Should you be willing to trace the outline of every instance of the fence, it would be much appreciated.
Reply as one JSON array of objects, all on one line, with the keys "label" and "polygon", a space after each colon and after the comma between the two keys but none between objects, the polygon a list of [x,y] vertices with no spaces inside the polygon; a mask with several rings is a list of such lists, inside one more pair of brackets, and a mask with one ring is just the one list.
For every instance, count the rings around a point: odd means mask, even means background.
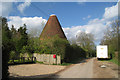
[{"label": "fence", "polygon": [[16,57],[18,58],[14,58],[10,59],[8,63],[11,64],[24,63],[35,62],[36,61],[36,57]]}]

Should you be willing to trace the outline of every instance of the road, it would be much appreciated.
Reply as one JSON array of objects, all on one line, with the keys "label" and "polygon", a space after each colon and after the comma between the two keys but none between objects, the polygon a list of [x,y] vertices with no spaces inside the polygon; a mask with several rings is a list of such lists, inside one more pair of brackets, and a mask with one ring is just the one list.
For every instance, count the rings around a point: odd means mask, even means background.
[{"label": "road", "polygon": [[90,59],[87,63],[85,60],[77,64],[75,64],[75,65],[60,73],[54,76],[53,78],[93,78],[93,59]]},{"label": "road", "polygon": [[[8,68],[10,68],[10,72],[15,73],[20,75],[24,75],[23,77],[24,79],[29,78],[50,78],[47,80],[54,80],[54,79],[56,80],[57,78],[61,79],[66,78],[64,79],[69,78],[83,78],[81,79],[86,78],[90,78],[88,79],[97,78],[112,78],[114,79],[112,80],[117,80],[113,78],[119,78],[118,77],[118,73],[120,73],[120,71],[118,71],[118,66],[115,64],[109,61],[98,61],[97,58],[92,58],[90,59],[86,59],[82,61],[78,62],[80,63],[70,65],[70,66],[64,68],[63,66],[53,65],[36,64],[22,65],[12,66]],[[105,65],[106,67],[104,68],[100,66],[102,66]],[[19,75],[18,78],[20,78]],[[12,77],[11,80],[13,80]]]},{"label": "road", "polygon": [[[79,63],[75,64],[69,68],[68,68],[65,70],[57,74],[56,74],[50,78],[118,78],[118,66],[115,64],[108,61],[99,61],[95,58],[90,58],[92,59],[87,59]],[[103,68],[99,66],[101,66],[104,65],[107,67]]]}]

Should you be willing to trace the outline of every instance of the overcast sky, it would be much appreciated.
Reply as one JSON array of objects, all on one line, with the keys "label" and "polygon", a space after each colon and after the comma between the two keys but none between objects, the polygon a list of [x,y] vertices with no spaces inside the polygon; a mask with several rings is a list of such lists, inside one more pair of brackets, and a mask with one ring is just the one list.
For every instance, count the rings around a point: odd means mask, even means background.
[{"label": "overcast sky", "polygon": [[96,45],[98,45],[104,34],[103,34],[106,29],[110,24],[113,20],[117,19],[118,15],[118,3],[116,2],[78,2],[31,2],[31,0],[25,0],[28,2],[8,2],[0,3],[0,8],[2,4],[2,9],[0,10],[0,14],[2,11],[2,16],[3,16],[7,17],[8,21],[8,26],[11,28],[12,23],[15,27],[17,29],[25,23],[27,25],[28,33],[35,36],[39,36],[46,23],[48,19],[51,14],[56,14],[62,27],[65,34],[68,39],[69,40],[76,37],[76,35],[82,31],[86,32],[87,33],[91,33],[95,35],[95,41]]}]

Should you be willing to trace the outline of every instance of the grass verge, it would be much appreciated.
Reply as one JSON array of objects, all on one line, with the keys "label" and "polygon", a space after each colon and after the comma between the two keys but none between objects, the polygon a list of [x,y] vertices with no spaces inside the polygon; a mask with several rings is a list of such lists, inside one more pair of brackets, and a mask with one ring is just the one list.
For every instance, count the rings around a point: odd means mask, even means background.
[{"label": "grass verge", "polygon": [[118,59],[114,58],[110,60],[109,61],[114,63],[118,65],[119,67],[120,65],[118,62]]},{"label": "grass verge", "polygon": [[[83,60],[84,59],[86,58],[78,58],[80,59],[76,59],[70,62],[63,62],[62,64],[58,64],[59,65],[64,66],[68,66],[72,64],[76,64]],[[57,64],[53,64],[53,65],[57,65]]]},{"label": "grass verge", "polygon": [[36,62],[36,63],[45,64],[43,62],[37,61]]},{"label": "grass verge", "polygon": [[112,58],[114,59],[106,60],[98,60],[101,61],[107,61],[117,64],[119,67],[120,65],[118,62],[118,59],[116,58]]},{"label": "grass verge", "polygon": [[8,65],[13,65],[22,64],[35,63],[34,61],[30,60],[24,60],[26,61],[18,60],[14,60],[14,62],[11,60],[9,60]]},{"label": "grass verge", "polygon": [[64,66],[68,66],[72,64],[73,63],[65,63],[65,62],[61,64],[51,64],[53,65],[57,65]]}]

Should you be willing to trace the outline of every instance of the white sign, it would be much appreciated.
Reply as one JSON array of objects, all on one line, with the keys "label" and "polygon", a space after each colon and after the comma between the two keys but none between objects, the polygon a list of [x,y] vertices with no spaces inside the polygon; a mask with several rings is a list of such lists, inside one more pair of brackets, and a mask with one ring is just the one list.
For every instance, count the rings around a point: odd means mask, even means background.
[{"label": "white sign", "polygon": [[97,58],[108,58],[108,50],[107,45],[101,45],[97,46]]}]

